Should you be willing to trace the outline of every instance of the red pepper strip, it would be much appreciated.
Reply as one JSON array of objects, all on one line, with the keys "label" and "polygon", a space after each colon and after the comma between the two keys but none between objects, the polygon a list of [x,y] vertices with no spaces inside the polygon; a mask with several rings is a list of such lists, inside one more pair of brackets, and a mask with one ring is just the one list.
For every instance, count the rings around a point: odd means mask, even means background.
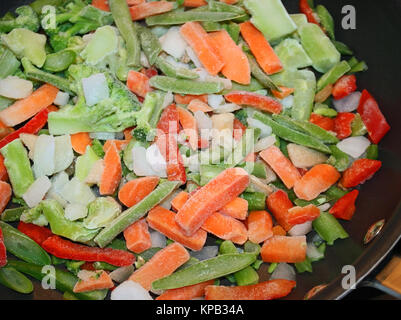
[{"label": "red pepper strip", "polygon": [[280,114],[282,110],[282,106],[281,103],[273,98],[252,92],[242,91],[232,91],[224,96],[227,101],[240,105],[246,105],[258,109],[262,111],[268,112],[276,114]]},{"label": "red pepper strip", "polygon": [[45,240],[42,244],[43,249],[59,258],[66,259],[91,262],[100,261],[108,263],[119,267],[132,265],[135,261],[135,255],[129,252],[122,250],[118,250],[110,248],[105,248],[103,249],[95,247],[91,247],[75,243],[61,238],[61,237],[54,235]]},{"label": "red pepper strip", "polygon": [[266,201],[267,207],[274,216],[279,225],[283,227],[287,231],[291,229],[293,225],[287,222],[288,210],[294,207],[287,194],[287,193],[282,190],[278,190],[267,197]]},{"label": "red pepper strip", "polygon": [[308,1],[306,0],[300,0],[299,3],[299,5],[301,13],[305,14],[309,23],[313,23],[319,25],[320,27],[320,25],[317,19],[313,10],[309,5]]},{"label": "red pepper strip", "polygon": [[342,112],[344,113],[338,113],[335,119],[334,120],[334,132],[335,132],[338,139],[344,139],[348,137],[352,134],[352,129],[351,124],[355,117],[355,114],[347,112]]},{"label": "red pepper strip", "polygon": [[336,82],[333,88],[332,93],[333,96],[335,100],[341,99],[356,91],[357,87],[356,83],[356,79],[355,75],[344,75]]},{"label": "red pepper strip", "polygon": [[246,130],[246,126],[245,126],[236,118],[235,117],[233,124],[233,138],[237,141],[239,141],[245,132]]},{"label": "red pepper strip", "polygon": [[26,235],[40,245],[42,245],[43,242],[50,237],[54,235],[51,231],[50,229],[33,224],[27,223],[20,221],[18,225],[18,230],[20,231]]},{"label": "red pepper strip", "polygon": [[178,134],[179,130],[179,118],[178,111],[175,104],[172,104],[167,107],[164,110],[157,125],[157,129],[161,130],[163,133],[167,134],[171,133]]},{"label": "red pepper strip", "polygon": [[94,271],[96,270],[92,262],[86,262],[79,268],[82,270]]},{"label": "red pepper strip", "polygon": [[334,216],[339,219],[350,220],[355,212],[356,208],[355,206],[355,202],[358,196],[359,192],[358,190],[353,190],[345,195],[339,199],[337,201],[329,211]]},{"label": "red pepper strip", "polygon": [[314,124],[315,124],[324,129],[327,131],[334,131],[334,119],[320,115],[313,113],[312,113],[309,121]]},{"label": "red pepper strip", "polygon": [[146,75],[149,79],[153,77],[158,75],[158,71],[154,68],[149,68],[147,69],[143,68],[140,72]]},{"label": "red pepper strip", "polygon": [[6,266],[7,262],[6,247],[5,247],[3,235],[1,227],[0,229],[0,267]]},{"label": "red pepper strip", "polygon": [[367,90],[363,90],[357,110],[361,117],[367,129],[370,139],[374,144],[378,144],[379,142],[390,129],[390,127],[381,111],[380,110],[377,101],[373,97]]},{"label": "red pepper strip", "polygon": [[343,187],[347,188],[351,188],[356,186],[364,182],[372,177],[374,173],[375,173],[380,169],[381,165],[381,161],[368,159],[359,159],[354,161],[350,168],[349,168],[344,172],[340,183]]}]

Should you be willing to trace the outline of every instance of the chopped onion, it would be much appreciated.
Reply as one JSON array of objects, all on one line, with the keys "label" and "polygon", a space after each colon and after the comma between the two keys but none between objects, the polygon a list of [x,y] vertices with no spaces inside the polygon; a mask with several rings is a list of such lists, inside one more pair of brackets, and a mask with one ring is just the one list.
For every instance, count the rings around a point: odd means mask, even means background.
[{"label": "chopped onion", "polygon": [[318,251],[317,247],[315,246],[313,242],[309,243],[307,243],[307,247],[306,252],[307,257],[311,259],[312,260],[319,260],[323,258],[324,257],[324,253]]},{"label": "chopped onion", "polygon": [[71,203],[81,204],[85,206],[96,199],[96,198],[90,187],[83,182],[81,182],[78,178],[74,177],[67,183],[63,187],[60,194],[64,199]]},{"label": "chopped onion", "polygon": [[33,134],[29,134],[21,133],[20,136],[19,136],[23,143],[29,150],[29,154],[28,154],[30,159],[33,159],[34,155],[34,150],[36,141],[38,137],[38,136]]},{"label": "chopped onion", "polygon": [[298,168],[307,168],[312,167],[318,164],[325,163],[328,159],[326,155],[318,151],[299,145],[293,143],[289,143],[287,147],[289,157],[294,166]]},{"label": "chopped onion", "polygon": [[151,67],[149,62],[144,52],[142,50],[140,56],[140,61],[141,65],[145,68],[149,68]]},{"label": "chopped onion", "polygon": [[290,265],[286,263],[279,263],[271,275],[269,280],[280,279],[295,281],[296,277],[296,273],[294,268]]},{"label": "chopped onion", "polygon": [[132,265],[129,266],[121,267],[112,271],[109,275],[113,281],[118,282],[116,283],[121,283],[127,280],[134,271],[134,266]]},{"label": "chopped onion", "polygon": [[221,105],[225,103],[225,100],[223,96],[221,95],[212,94],[208,95],[208,103],[211,108],[216,109]]},{"label": "chopped onion", "polygon": [[202,138],[209,140],[211,136],[211,131],[213,127],[213,124],[211,118],[205,113],[201,111],[196,111],[194,114],[197,124],[197,126]]},{"label": "chopped onion", "polygon": [[151,166],[147,161],[146,154],[146,148],[145,148],[141,146],[134,146],[132,149],[133,166],[133,170],[136,175],[139,176],[150,176],[155,175],[155,173]]},{"label": "chopped onion", "polygon": [[233,103],[227,103],[229,104],[224,104],[220,105],[216,108],[214,110],[215,113],[226,113],[233,112],[242,108],[238,105]]},{"label": "chopped onion", "polygon": [[371,143],[370,142],[366,137],[362,136],[359,136],[355,137],[350,137],[343,140],[338,143],[337,142],[337,146],[340,150],[354,158],[358,158],[364,153]]},{"label": "chopped onion", "polygon": [[96,276],[96,272],[95,271],[87,270],[83,269],[78,272],[77,276],[80,280],[85,281],[89,280],[93,277]]},{"label": "chopped onion", "polygon": [[159,232],[154,230],[150,230],[150,234],[152,246],[153,247],[163,248],[166,247],[167,241],[166,237],[164,235]]},{"label": "chopped onion", "polygon": [[170,105],[174,102],[174,96],[172,92],[171,91],[167,92],[164,96],[164,97],[162,105],[162,109],[163,109]]},{"label": "chopped onion", "polygon": [[101,178],[105,167],[104,160],[105,159],[98,159],[93,165],[89,172],[89,173],[85,179],[85,183],[90,184],[96,184],[100,183]]},{"label": "chopped onion", "polygon": [[87,78],[82,78],[82,84],[85,98],[87,106],[92,106],[96,104],[105,99],[109,98],[109,89],[106,77],[103,73],[99,73],[91,76]]},{"label": "chopped onion", "polygon": [[15,99],[22,99],[28,97],[33,91],[33,86],[32,82],[15,76],[9,76],[6,78],[0,80],[0,95],[8,98]]},{"label": "chopped onion", "polygon": [[59,91],[57,94],[56,98],[53,103],[58,106],[64,106],[68,104],[70,98],[69,94],[65,92]]},{"label": "chopped onion", "polygon": [[87,206],[85,205],[74,203],[69,203],[65,208],[65,218],[71,221],[73,221],[84,218],[87,216],[88,212]]},{"label": "chopped onion", "polygon": [[361,92],[357,91],[355,91],[344,98],[337,100],[333,99],[333,103],[335,108],[338,112],[351,112],[356,110],[359,104],[360,99],[361,95]]},{"label": "chopped onion", "polygon": [[173,58],[175,57],[170,56],[166,56],[166,61],[173,65],[174,67],[178,69],[181,68],[186,69],[190,69],[188,64],[182,63],[184,62],[177,61]]},{"label": "chopped onion", "polygon": [[331,206],[330,203],[326,203],[324,204],[323,204],[319,206],[318,207],[321,212],[324,212],[330,209]]},{"label": "chopped onion", "polygon": [[56,173],[62,171],[66,169],[70,166],[74,159],[74,155],[72,147],[70,135],[61,135],[63,136],[59,136],[55,137],[55,154],[54,165],[55,167],[54,172]]},{"label": "chopped onion", "polygon": [[258,192],[265,193],[263,194],[270,195],[272,192],[273,194],[273,189],[268,185],[263,180],[256,177],[257,176],[250,175],[250,181],[249,186],[253,189]]},{"label": "chopped onion", "polygon": [[307,222],[300,224],[298,224],[294,226],[288,231],[289,235],[294,236],[302,236],[308,234],[312,229],[312,221],[307,221]]},{"label": "chopped onion", "polygon": [[104,141],[108,140],[112,140],[116,139],[116,133],[110,132],[90,132],[89,135],[91,139],[104,140]]},{"label": "chopped onion", "polygon": [[191,252],[191,256],[201,261],[204,260],[210,259],[217,256],[218,252],[218,246],[204,246],[201,251]]},{"label": "chopped onion", "polygon": [[188,46],[186,42],[180,33],[180,28],[178,27],[171,27],[166,34],[165,34],[159,39],[161,44],[162,49],[167,53],[177,59],[180,59],[184,54]]},{"label": "chopped onion", "polygon": [[161,153],[155,142],[154,144],[147,148],[146,153],[146,159],[150,166],[157,176],[162,177],[167,177],[167,171],[166,173],[167,165],[166,161],[165,159]]},{"label": "chopped onion", "polygon": [[257,128],[261,129],[261,132],[260,137],[262,138],[270,136],[272,133],[272,128],[269,126],[256,119],[254,119],[250,117],[249,116],[247,120],[249,127],[253,128]]},{"label": "chopped onion", "polygon": [[281,100],[280,101],[284,109],[287,109],[292,107],[293,106],[294,96],[292,95],[290,95]]},{"label": "chopped onion", "polygon": [[39,202],[43,199],[45,195],[51,187],[51,183],[48,177],[46,176],[41,176],[33,182],[27,190],[23,195],[22,197],[29,207],[34,207],[39,204]]},{"label": "chopped onion", "polygon": [[276,139],[275,135],[271,135],[261,139],[256,143],[254,148],[254,152],[258,152],[264,150],[268,148],[276,143]]},{"label": "chopped onion", "polygon": [[187,54],[196,67],[197,68],[202,68],[203,66],[199,59],[193,50],[188,46],[187,46],[185,50]]},{"label": "chopped onion", "polygon": [[38,178],[45,175],[49,176],[53,174],[55,169],[55,140],[53,136],[45,135],[40,135],[37,139],[35,145],[34,150],[35,148],[33,160],[34,161],[33,170],[36,178]]},{"label": "chopped onion", "polygon": [[141,286],[140,284],[130,280],[127,280],[122,283],[114,289],[111,293],[111,300],[153,300],[148,291]]}]

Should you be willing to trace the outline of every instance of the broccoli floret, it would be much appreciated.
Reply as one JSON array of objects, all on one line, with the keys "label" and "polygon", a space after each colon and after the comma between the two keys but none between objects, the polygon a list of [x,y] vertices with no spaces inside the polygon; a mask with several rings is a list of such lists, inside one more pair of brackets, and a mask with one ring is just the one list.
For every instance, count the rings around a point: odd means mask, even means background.
[{"label": "broccoli floret", "polygon": [[34,32],[38,31],[40,26],[39,18],[33,9],[29,6],[21,6],[15,10],[17,17],[15,18],[10,15],[3,17],[0,21],[0,32],[6,33],[11,31],[17,28],[23,28],[28,29]]}]

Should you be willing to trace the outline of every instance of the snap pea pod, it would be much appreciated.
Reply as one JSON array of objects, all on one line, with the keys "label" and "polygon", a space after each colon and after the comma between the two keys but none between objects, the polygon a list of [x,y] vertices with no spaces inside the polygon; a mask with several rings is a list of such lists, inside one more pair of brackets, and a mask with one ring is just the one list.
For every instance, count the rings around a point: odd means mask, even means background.
[{"label": "snap pea pod", "polygon": [[221,30],[223,28],[219,22],[207,21],[203,21],[205,22],[201,22],[202,27],[204,28],[206,32],[212,32]]},{"label": "snap pea pod", "polygon": [[162,201],[174,190],[178,187],[180,183],[176,181],[167,181],[162,183],[151,193],[141,201],[133,207],[129,208],[122,213],[107,226],[96,236],[94,240],[99,246],[103,248],[108,244],[120,233],[124,230],[130,225],[134,222],[142,218],[149,210]]},{"label": "snap pea pod", "polygon": [[253,254],[259,255],[261,250],[261,246],[259,244],[255,243],[254,243],[248,240],[244,245],[244,251],[250,253],[255,253]]},{"label": "snap pea pod", "polygon": [[332,134],[320,127],[308,121],[298,120],[293,119],[286,116],[280,115],[273,115],[272,119],[293,129],[301,131],[314,137],[324,142],[329,143],[336,143],[340,141]]},{"label": "snap pea pod", "polygon": [[232,82],[232,88],[223,90],[222,93],[224,95],[230,92],[235,91],[241,91],[254,92],[263,89],[264,87],[260,82],[253,77],[251,77],[251,81],[249,85],[242,85],[235,82]]},{"label": "snap pea pod", "polygon": [[334,109],[330,108],[325,104],[321,103],[316,103],[313,110],[313,113],[324,116],[332,118],[337,116],[338,112]]},{"label": "snap pea pod", "polygon": [[312,61],[306,53],[298,41],[294,39],[288,38],[279,43],[274,49],[276,53],[283,65],[285,70],[294,70],[311,66]]},{"label": "snap pea pod", "polygon": [[321,91],[325,87],[330,84],[334,84],[339,78],[345,74],[351,69],[349,65],[346,61],[342,61],[340,62],[334,66],[328,71],[318,80],[317,85],[317,92]]},{"label": "snap pea pod", "polygon": [[355,117],[351,124],[351,128],[352,132],[351,136],[362,136],[366,134],[367,132],[366,126],[365,125],[359,113],[357,113],[356,112]]},{"label": "snap pea pod", "polygon": [[162,25],[176,25],[183,24],[187,22],[195,21],[204,22],[218,22],[232,20],[243,15],[241,14],[230,12],[220,12],[192,10],[184,11],[175,10],[167,13],[162,14],[149,17],[145,19],[147,26]]},{"label": "snap pea pod", "polygon": [[328,196],[324,195],[321,195],[316,198],[310,201],[305,200],[301,199],[295,199],[294,202],[297,206],[304,207],[308,205],[312,204],[316,206],[319,206],[332,200]]},{"label": "snap pea pod", "polygon": [[244,199],[248,202],[248,210],[251,211],[264,210],[266,206],[266,194],[259,192],[244,192],[240,197]]},{"label": "snap pea pod", "polygon": [[304,261],[300,262],[298,262],[294,264],[296,269],[298,273],[310,272],[311,273],[313,271],[311,262],[309,258],[307,256],[306,259]]},{"label": "snap pea pod", "polygon": [[162,76],[155,76],[150,79],[149,83],[153,87],[167,92],[169,91],[175,93],[196,95],[209,94],[217,93],[223,90],[224,86],[221,82],[207,82],[191,80],[182,79],[178,79],[170,77]]},{"label": "snap pea pod", "polygon": [[256,255],[252,253],[244,253],[240,254],[237,253],[233,254],[226,254],[218,256],[214,258],[208,259],[176,272],[171,275],[155,281],[152,284],[153,289],[158,290],[172,289],[197,284],[206,281],[219,278],[239,271],[252,264],[256,259]]},{"label": "snap pea pod", "polygon": [[173,78],[190,79],[195,79],[199,78],[199,75],[195,72],[191,70],[183,68],[178,68],[170,63],[165,59],[160,56],[156,58],[155,64],[156,62],[156,67],[162,71],[165,75]]},{"label": "snap pea pod", "polygon": [[329,164],[335,167],[340,172],[344,171],[348,168],[350,161],[349,156],[338,148],[337,146],[333,145],[329,146],[329,147],[331,151],[331,155],[327,162]]},{"label": "snap pea pod", "polygon": [[177,269],[177,271],[180,270],[184,269],[198,263],[200,260],[194,257],[190,257],[190,259],[184,264]]},{"label": "snap pea pod", "polygon": [[43,67],[46,70],[52,72],[60,72],[65,70],[74,62],[76,58],[76,54],[74,51],[70,50],[63,50],[49,55],[47,55],[45,63]]},{"label": "snap pea pod", "polygon": [[339,41],[333,40],[332,41],[332,42],[336,48],[340,53],[342,55],[352,55],[353,53],[353,51],[345,44]]},{"label": "snap pea pod", "polygon": [[[374,160],[378,159],[378,145],[374,144],[372,144],[367,148],[366,153],[366,158],[369,159]],[[4,216],[4,213],[3,214]]]},{"label": "snap pea pod", "polygon": [[223,2],[217,1],[209,1],[208,3],[208,7],[210,11],[219,12],[228,12],[240,14],[244,14],[246,13],[244,9],[238,6],[228,4]]},{"label": "snap pea pod", "polygon": [[148,28],[143,27],[138,24],[135,24],[135,25],[139,32],[139,37],[142,49],[147,58],[150,65],[154,65],[157,59],[157,58],[162,51],[161,45],[159,40],[155,34]]},{"label": "snap pea pod", "polygon": [[315,149],[322,152],[330,154],[331,152],[330,148],[323,143],[322,141],[311,136],[292,129],[279,123],[275,121],[269,116],[265,114],[258,112],[254,112],[254,118],[270,126],[274,134],[281,138],[291,142]]},{"label": "snap pea pod", "polygon": [[50,257],[37,243],[17,229],[8,224],[4,222],[0,221],[0,226],[3,232],[4,240],[5,245],[7,250],[15,256],[27,262],[39,265],[47,265],[51,263]]},{"label": "snap pea pod", "polygon": [[265,179],[267,178],[266,167],[262,162],[254,162],[249,166],[245,163],[239,164],[238,167],[244,168],[248,173],[261,179]]},{"label": "snap pea pod", "polygon": [[[44,269],[42,271],[42,266],[15,260],[8,261],[8,265],[23,273],[31,276],[36,279],[41,281],[47,274]],[[78,280],[78,278],[74,275],[69,272],[65,271],[55,268],[55,272],[56,288],[63,292],[68,292],[72,293],[74,287]],[[78,298],[84,300],[103,300],[106,296],[108,290],[97,290],[93,291],[78,293],[73,294]]]},{"label": "snap pea pod", "polygon": [[110,0],[109,3],[110,9],[114,19],[114,21],[122,36],[126,43],[127,51],[127,65],[131,67],[140,67],[140,40],[139,42],[137,31],[133,23],[127,3],[125,0]]},{"label": "snap pea pod", "polygon": [[326,241],[328,245],[333,245],[335,240],[340,239],[344,239],[349,237],[348,233],[344,229],[341,225],[333,215],[327,212],[321,212],[320,216],[311,223],[314,229],[319,235],[322,239]]},{"label": "snap pea pod", "polygon": [[2,221],[9,222],[15,222],[20,220],[20,217],[23,212],[24,211],[28,208],[24,206],[22,207],[12,208],[4,210],[0,217]]},{"label": "snap pea pod", "polygon": [[330,38],[333,40],[335,39],[334,22],[334,20],[332,16],[325,6],[321,5],[317,5],[315,9],[317,14],[318,15],[320,19],[320,23]]},{"label": "snap pea pod", "polygon": [[0,268],[0,283],[9,288],[17,292],[24,294],[28,294],[32,292],[33,290],[33,285],[31,281],[24,275],[12,267],[6,266],[2,268]]},{"label": "snap pea pod", "polygon": [[223,171],[225,170],[225,167],[224,166],[214,165],[200,165],[200,182],[201,186],[203,186],[207,184],[208,182],[214,178]]},{"label": "snap pea pod", "polygon": [[251,72],[251,73],[259,82],[263,87],[268,89],[277,91],[281,91],[277,86],[271,79],[259,66],[257,62],[253,56],[247,52],[246,56],[247,55],[249,61]]},{"label": "snap pea pod", "polygon": [[289,158],[288,150],[287,145],[288,147],[288,142],[282,139],[276,141],[280,142],[279,143],[279,146],[278,146],[283,154],[288,158]]},{"label": "snap pea pod", "polygon": [[230,36],[234,41],[236,43],[238,43],[240,32],[240,26],[237,24],[233,22],[228,22],[230,23],[223,24],[223,28],[228,32]]},{"label": "snap pea pod", "polygon": [[325,195],[333,200],[337,200],[342,197],[346,194],[348,193],[348,191],[343,189],[339,187],[334,185],[335,186],[330,187],[325,193]]},{"label": "snap pea pod", "polygon": [[20,63],[11,50],[3,46],[0,46],[0,79],[6,78],[6,77],[14,74],[18,69],[20,65]]},{"label": "snap pea pod", "polygon": [[21,198],[22,196],[27,190],[34,181],[34,178],[27,152],[20,139],[16,139],[9,143],[0,150],[4,158],[4,164],[7,170],[9,178],[11,182],[15,196]]}]

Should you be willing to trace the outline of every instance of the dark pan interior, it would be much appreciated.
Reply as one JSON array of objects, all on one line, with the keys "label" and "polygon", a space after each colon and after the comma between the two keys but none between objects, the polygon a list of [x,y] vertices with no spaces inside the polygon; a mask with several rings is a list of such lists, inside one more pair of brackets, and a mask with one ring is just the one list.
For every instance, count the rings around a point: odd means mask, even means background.
[{"label": "dark pan interior", "polygon": [[[328,248],[325,260],[313,264],[314,273],[297,275],[297,289],[291,294],[290,299],[302,299],[307,291],[317,285],[325,283],[329,286],[315,297],[319,299],[334,299],[342,297],[346,292],[341,286],[341,270],[344,265],[354,265],[356,269],[357,280],[361,280],[381,261],[399,238],[401,231],[401,210],[400,205],[401,189],[401,91],[399,87],[401,82],[401,46],[399,33],[401,29],[401,1],[397,0],[376,1],[372,0],[330,0],[315,0],[327,7],[334,17],[336,22],[336,38],[350,46],[358,58],[366,61],[369,67],[368,71],[357,76],[359,89],[368,89],[377,99],[392,128],[388,135],[383,139],[380,145],[380,158],[383,162],[383,167],[372,180],[363,185],[357,204],[357,211],[352,221],[343,224],[350,235],[349,239],[336,242],[335,246]],[[33,295],[19,295],[4,287],[0,286],[0,299],[59,299],[61,295],[41,289],[39,283],[35,281],[36,289]],[[340,23],[343,16],[341,10],[343,6],[352,4],[356,9],[356,30],[343,30]],[[382,218],[386,219],[386,224],[381,233],[374,241],[367,246],[363,245],[362,240],[369,226]],[[0,4],[0,16],[22,4],[32,2],[28,0],[2,0]],[[283,0],[290,13],[298,12],[298,0]],[[262,269],[263,274],[267,271]]]}]

